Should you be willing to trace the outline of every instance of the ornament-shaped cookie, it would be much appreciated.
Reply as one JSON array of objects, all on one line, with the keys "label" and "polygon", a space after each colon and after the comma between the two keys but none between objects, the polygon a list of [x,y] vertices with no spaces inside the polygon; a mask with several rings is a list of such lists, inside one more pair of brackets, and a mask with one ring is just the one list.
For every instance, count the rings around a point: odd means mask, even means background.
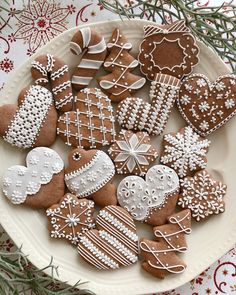
[{"label": "ornament-shaped cookie", "polygon": [[108,50],[109,54],[105,61],[103,65],[104,69],[112,73],[101,77],[97,79],[101,88],[108,94],[112,102],[118,102],[131,95],[138,90],[144,86],[146,79],[137,75],[130,73],[140,64],[129,52],[132,48],[132,44],[128,42],[127,38],[123,34],[117,27],[113,32],[112,36],[107,45]]},{"label": "ornament-shaped cookie", "polygon": [[136,131],[145,131],[152,135],[158,135],[162,133],[168,121],[171,111],[176,100],[177,99],[180,85],[180,80],[176,78],[169,75],[161,74],[156,74],[155,81],[152,81],[149,95],[151,103],[147,102],[142,99],[138,98],[129,97],[125,99],[118,104],[117,114],[116,114],[118,122],[122,128],[129,129]]},{"label": "ornament-shaped cookie", "polygon": [[210,145],[210,141],[202,138],[196,133],[193,130],[190,126],[188,126],[175,133],[174,132],[164,135],[162,144],[163,148],[160,161],[164,164],[174,169],[180,178],[182,178],[189,175],[193,175],[196,171],[206,168],[207,163],[207,159],[206,155],[208,151]]},{"label": "ornament-shaped cookie", "polygon": [[132,218],[126,210],[117,206],[107,206],[98,212],[96,222],[97,230],[90,230],[81,237],[78,247],[78,251],[81,257],[90,264],[99,269],[108,270],[117,269],[123,266],[128,266],[138,261],[138,238],[135,225]]},{"label": "ornament-shaped cookie", "polygon": [[11,104],[7,104],[0,107],[0,136],[2,136],[4,140],[14,146],[21,148],[30,148],[40,146],[51,146],[56,139],[57,112],[54,106],[53,99],[51,92],[45,88],[40,86],[31,86],[30,88],[22,90],[18,98],[18,105]]},{"label": "ornament-shaped cookie", "polygon": [[14,204],[23,204],[35,208],[47,208],[56,203],[58,203],[64,194],[65,189],[64,178],[64,164],[61,158],[54,150],[44,147],[37,147],[29,152],[26,158],[26,166],[15,165],[7,169],[3,177],[3,192],[8,199]]},{"label": "ornament-shaped cookie", "polygon": [[115,143],[112,144],[108,151],[109,154],[115,165],[118,174],[133,174],[143,176],[147,171],[151,163],[156,159],[158,155],[156,149],[152,146],[150,142],[150,138],[147,133],[143,132],[134,133],[131,131],[125,130],[121,130],[116,139]]},{"label": "ornament-shaped cookie", "polygon": [[159,225],[165,223],[168,216],[173,213],[177,201],[179,189],[179,178],[173,169],[163,165],[155,165],[149,169],[146,175],[145,180],[138,176],[129,176],[124,178],[119,184],[117,190],[117,196],[119,204],[127,210],[135,220],[147,223],[153,225]]},{"label": "ornament-shaped cookie", "polygon": [[183,208],[187,208],[191,210],[192,217],[197,221],[202,221],[213,214],[217,215],[225,211],[225,204],[223,198],[226,193],[227,186],[220,181],[214,180],[210,174],[206,170],[202,170],[195,173],[194,177],[187,177],[181,180],[181,191],[180,196],[178,200],[178,205]]},{"label": "ornament-shaped cookie", "polygon": [[187,122],[196,132],[202,136],[207,136],[228,122],[236,113],[236,75],[226,75],[218,77],[212,84],[204,74],[193,74],[183,80],[180,90],[180,95],[177,101],[179,110],[183,117]]},{"label": "ornament-shaped cookie", "polygon": [[143,237],[140,241],[140,254],[144,260],[142,263],[142,268],[149,273],[154,276],[161,279],[170,274],[179,274],[184,272],[186,268],[186,264],[178,255],[187,251],[187,245],[185,235],[189,235],[191,232],[191,215],[190,210],[187,209],[172,215],[168,219],[168,223],[164,225],[155,227],[153,229],[154,234],[156,238],[156,241],[149,240]]},{"label": "ornament-shaped cookie", "polygon": [[87,197],[92,198],[95,203],[101,206],[112,205],[117,205],[116,193],[116,189],[112,182],[113,177],[115,173],[115,168],[113,163],[109,157],[105,152],[98,150],[93,149],[88,151],[83,150],[78,148],[70,152],[68,159],[69,163],[68,167],[65,171],[65,182],[68,189],[79,198],[83,198]]},{"label": "ornament-shaped cookie", "polygon": [[83,148],[97,148],[108,145],[115,140],[115,119],[113,113],[113,108],[110,99],[97,88],[85,88],[78,93],[75,99],[75,111],[67,112],[60,116],[58,120],[57,133],[61,139],[65,142],[66,145]]},{"label": "ornament-shaped cookie", "polygon": [[73,96],[72,89],[68,67],[62,60],[55,56],[51,54],[45,54],[37,57],[31,64],[32,65],[31,70],[32,77],[35,79],[35,84],[45,86],[50,82],[56,108],[61,112],[69,111],[72,110],[73,104]]},{"label": "ornament-shaped cookie", "polygon": [[197,64],[199,60],[198,56],[199,52],[195,39],[186,25],[184,20],[180,20],[173,23],[165,25],[150,25],[144,26],[144,38],[140,46],[140,50],[138,58],[139,59],[141,72],[150,80],[154,80],[156,72],[174,76],[180,79],[192,72],[193,67]]},{"label": "ornament-shaped cookie", "polygon": [[79,199],[75,196],[71,194],[67,193],[60,201],[57,205],[56,203],[46,210],[46,214],[49,220],[49,224],[48,229],[52,238],[62,238],[67,240],[73,244],[77,245],[79,241],[81,236],[89,230],[95,227],[95,221],[93,216],[94,210],[94,202],[90,200],[84,199]]}]

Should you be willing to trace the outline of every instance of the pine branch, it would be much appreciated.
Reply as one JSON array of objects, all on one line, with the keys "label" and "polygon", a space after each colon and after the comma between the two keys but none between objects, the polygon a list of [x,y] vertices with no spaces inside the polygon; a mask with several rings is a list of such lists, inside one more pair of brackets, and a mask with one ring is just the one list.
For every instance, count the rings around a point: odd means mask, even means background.
[{"label": "pine branch", "polygon": [[232,4],[232,0],[230,3],[224,3],[220,6],[198,7],[196,6],[198,0],[172,0],[168,1],[160,0],[143,0],[135,1],[133,5],[131,1],[127,1],[127,5],[123,5],[120,0],[99,0],[99,3],[106,9],[122,17],[127,17],[128,19],[137,18],[145,19],[164,24],[177,19],[185,19],[187,25],[195,36],[209,46],[224,60],[228,62],[234,72],[236,72],[236,6]]},{"label": "pine branch", "polygon": [[[21,295],[26,294],[27,290],[31,290],[32,294],[41,295],[73,295],[94,294],[87,290],[78,290],[82,283],[78,282],[72,287],[65,284],[64,282],[63,284],[59,282],[55,279],[55,275],[58,275],[58,268],[53,265],[53,259],[51,259],[49,265],[42,269],[38,270],[31,264],[28,261],[26,256],[19,249],[14,252],[0,252],[0,295]],[[51,277],[42,272],[49,269],[51,273]]]}]

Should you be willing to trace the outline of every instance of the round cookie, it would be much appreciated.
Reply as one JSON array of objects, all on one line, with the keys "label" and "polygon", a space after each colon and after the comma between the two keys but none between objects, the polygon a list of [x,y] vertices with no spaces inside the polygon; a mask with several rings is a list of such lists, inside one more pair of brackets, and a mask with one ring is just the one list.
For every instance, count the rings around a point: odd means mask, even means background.
[{"label": "round cookie", "polygon": [[81,236],[89,230],[95,227],[95,220],[93,216],[94,212],[94,202],[90,200],[84,199],[79,199],[75,196],[71,194],[67,193],[63,197],[58,204],[55,204],[46,210],[46,214],[49,221],[48,229],[52,238],[62,238],[67,240],[73,244],[77,245],[79,241]]},{"label": "round cookie", "polygon": [[206,154],[207,154],[210,145],[210,141],[202,138],[196,133],[193,130],[190,126],[188,126],[175,133],[174,132],[164,135],[163,142],[163,148],[160,161],[164,164],[174,169],[180,178],[191,175],[196,171],[206,168],[207,162]]},{"label": "round cookie", "polygon": [[31,86],[30,88],[22,90],[18,98],[18,105],[11,104],[7,104],[0,107],[0,136],[2,136],[4,140],[14,146],[21,148],[30,148],[40,146],[51,146],[56,139],[57,112],[54,106],[53,99],[51,92],[45,88],[40,86]]},{"label": "round cookie", "polygon": [[31,73],[34,80],[35,78],[35,83],[39,85],[46,86],[50,81],[56,108],[60,111],[63,112],[72,110],[73,104],[73,96],[72,89],[68,67],[62,60],[55,56],[51,54],[45,54],[37,57],[31,64]]},{"label": "round cookie", "polygon": [[184,20],[179,20],[173,23],[164,25],[150,25],[144,26],[144,38],[140,46],[138,60],[139,58],[141,72],[150,80],[154,80],[156,73],[168,74],[180,79],[192,72],[193,67],[197,64],[199,60],[198,56],[199,50],[195,39],[186,25]]},{"label": "round cookie", "polygon": [[119,204],[127,210],[135,220],[147,223],[153,225],[159,225],[165,223],[168,216],[172,214],[175,208],[178,197],[179,189],[179,178],[173,169],[163,165],[155,165],[148,170],[145,179],[138,176],[129,176],[123,179],[119,184],[117,190],[117,196]]},{"label": "round cookie", "polygon": [[87,88],[80,91],[75,99],[75,111],[67,112],[60,116],[58,120],[57,133],[61,139],[65,142],[66,145],[83,148],[97,148],[108,145],[115,140],[115,119],[113,113],[113,108],[110,99],[102,93],[100,89],[94,88]]},{"label": "round cookie", "polygon": [[108,270],[117,269],[123,266],[128,266],[138,261],[138,238],[135,225],[132,218],[126,210],[117,206],[107,206],[98,212],[96,223],[97,230],[90,230],[81,237],[78,247],[78,251],[81,257],[90,264],[99,269]]},{"label": "round cookie", "polygon": [[64,194],[65,189],[64,178],[64,164],[61,158],[54,150],[44,147],[37,147],[29,152],[26,158],[26,166],[15,165],[7,169],[3,177],[3,192],[8,199],[14,204],[23,204],[35,208],[47,208],[56,203],[61,199]]},{"label": "round cookie", "polygon": [[142,176],[146,173],[148,169],[151,164],[158,156],[156,149],[150,144],[150,138],[147,133],[143,132],[134,133],[131,131],[121,130],[116,139],[115,143],[112,144],[108,151],[109,154],[115,165],[118,174],[133,174]]},{"label": "round cookie", "polygon": [[70,192],[74,194],[79,198],[83,198],[88,197],[93,199],[95,203],[101,206],[112,205],[117,205],[116,193],[116,189],[112,182],[113,177],[115,173],[115,168],[113,163],[109,157],[105,152],[98,150],[93,149],[88,151],[83,150],[78,148],[70,152],[68,159],[69,163],[65,171],[65,179],[66,185]]}]

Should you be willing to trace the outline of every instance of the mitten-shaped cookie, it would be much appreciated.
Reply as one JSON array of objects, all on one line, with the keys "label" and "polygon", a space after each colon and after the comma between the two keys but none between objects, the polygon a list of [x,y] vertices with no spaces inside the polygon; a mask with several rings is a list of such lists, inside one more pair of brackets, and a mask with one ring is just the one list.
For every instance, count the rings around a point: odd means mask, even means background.
[{"label": "mitten-shaped cookie", "polygon": [[168,218],[168,224],[160,226],[154,227],[153,230],[157,241],[149,240],[145,238],[141,239],[140,244],[140,255],[145,259],[142,263],[142,268],[148,272],[155,277],[163,279],[166,275],[171,274],[178,274],[184,272],[186,268],[186,265],[178,255],[186,251],[187,249],[187,245],[185,237],[185,234],[191,234],[191,214],[189,209],[177,213],[173,215]]},{"label": "mitten-shaped cookie", "polygon": [[3,192],[8,199],[14,204],[22,204],[35,208],[47,208],[56,203],[58,203],[64,194],[65,189],[64,180],[64,164],[61,158],[54,150],[44,147],[37,147],[29,152],[26,158],[26,166],[15,165],[7,169],[7,170],[3,177]]},{"label": "mitten-shaped cookie", "polygon": [[116,205],[117,203],[115,186],[111,182],[113,177],[115,173],[115,168],[113,163],[109,157],[105,152],[98,150],[93,149],[88,151],[83,150],[78,148],[70,152],[68,159],[69,161],[69,165],[65,172],[65,181],[67,186],[69,190],[73,193],[79,198],[89,197],[93,199],[95,203],[101,206],[112,205]]},{"label": "mitten-shaped cookie", "polygon": [[35,80],[36,84],[44,86],[50,82],[51,84],[51,88],[55,102],[55,106],[59,111],[63,112],[72,110],[73,104],[73,98],[72,89],[68,67],[64,62],[64,61],[55,56],[51,54],[44,54],[46,55],[41,55],[36,58],[32,63],[31,72],[32,76]]},{"label": "mitten-shaped cookie", "polygon": [[12,145],[21,148],[28,148],[40,146],[51,146],[54,142],[56,138],[57,113],[55,109],[51,92],[45,88],[40,86],[32,86],[28,89],[23,89],[18,98],[18,105],[11,104],[7,104],[0,107],[0,135],[6,141]]}]

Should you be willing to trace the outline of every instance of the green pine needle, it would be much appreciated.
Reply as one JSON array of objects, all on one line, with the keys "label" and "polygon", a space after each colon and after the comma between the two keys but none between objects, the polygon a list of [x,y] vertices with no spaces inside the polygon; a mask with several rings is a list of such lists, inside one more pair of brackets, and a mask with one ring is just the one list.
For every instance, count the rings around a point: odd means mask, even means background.
[{"label": "green pine needle", "polygon": [[196,4],[198,0],[145,0],[141,0],[133,2],[127,1],[128,5],[124,5],[118,0],[99,0],[99,3],[106,9],[120,16],[120,18],[125,17],[129,19],[138,18],[150,20],[155,22],[159,21],[163,24],[168,23],[168,19],[184,19],[187,25],[195,36],[213,49],[224,61],[228,62],[234,72],[236,73],[236,6],[232,4],[232,0],[229,4],[222,4],[221,6],[199,7]]}]

